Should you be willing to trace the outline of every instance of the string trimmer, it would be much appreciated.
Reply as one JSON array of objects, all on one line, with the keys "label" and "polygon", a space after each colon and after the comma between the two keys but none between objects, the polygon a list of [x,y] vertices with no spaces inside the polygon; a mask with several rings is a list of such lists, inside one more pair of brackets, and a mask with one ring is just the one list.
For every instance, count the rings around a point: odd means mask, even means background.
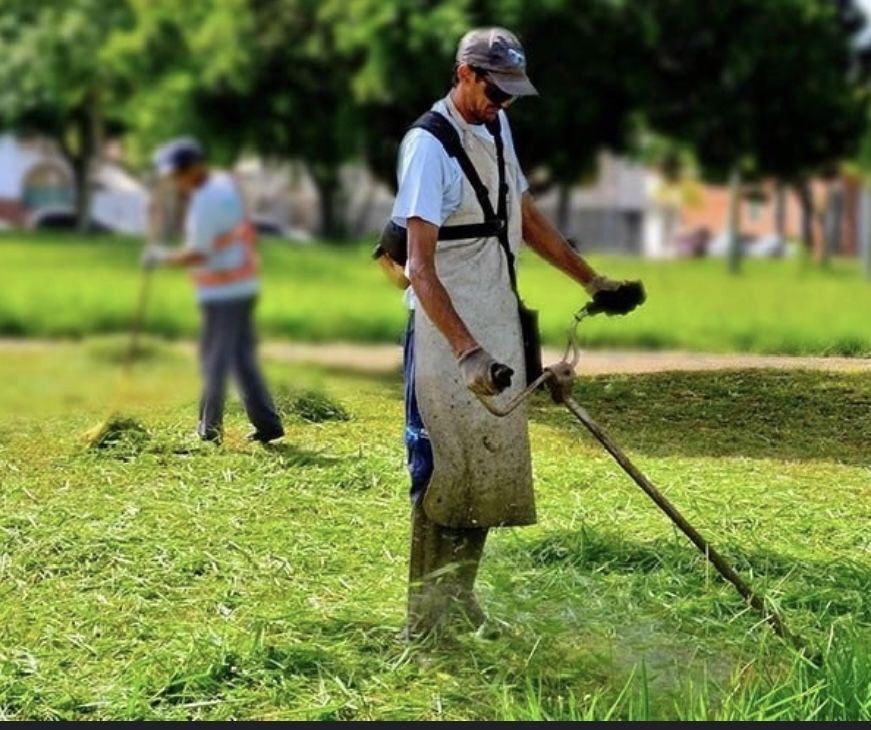
[{"label": "string trimmer", "polygon": [[[554,402],[563,405],[593,436],[632,479],[691,541],[715,568],[722,577],[732,584],[749,605],[761,613],[777,635],[800,645],[787,629],[778,611],[751,589],[729,564],[632,462],[574,398],[573,391],[576,375],[575,369],[580,359],[578,331],[581,322],[587,318],[603,312],[610,314],[627,314],[644,301],[645,295],[641,282],[625,282],[617,290],[599,292],[590,302],[576,313],[568,333],[568,343],[562,360],[544,369],[543,374],[503,406],[499,406],[482,396],[481,401],[490,412],[500,418],[508,415],[543,385],[547,387]],[[495,365],[492,375],[494,382],[501,390],[508,386],[513,372],[504,365]]]}]

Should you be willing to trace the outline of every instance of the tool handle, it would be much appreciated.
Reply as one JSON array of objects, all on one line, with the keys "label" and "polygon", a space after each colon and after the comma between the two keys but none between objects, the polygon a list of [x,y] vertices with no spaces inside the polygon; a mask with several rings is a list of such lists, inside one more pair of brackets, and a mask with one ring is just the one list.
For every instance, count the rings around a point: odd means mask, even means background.
[{"label": "tool handle", "polygon": [[731,566],[714,548],[686,519],[678,510],[630,460],[616,444],[572,397],[568,396],[562,401],[565,406],[605,449],[625,472],[690,540],[707,560],[711,563],[724,579],[731,583],[742,597],[768,621],[777,635],[792,642],[797,648],[803,648],[802,643],[788,631],[778,611],[750,588]]},{"label": "tool handle", "polygon": [[500,363],[496,363],[491,366],[490,375],[492,381],[498,392],[502,392],[511,386],[514,370],[508,366]]}]

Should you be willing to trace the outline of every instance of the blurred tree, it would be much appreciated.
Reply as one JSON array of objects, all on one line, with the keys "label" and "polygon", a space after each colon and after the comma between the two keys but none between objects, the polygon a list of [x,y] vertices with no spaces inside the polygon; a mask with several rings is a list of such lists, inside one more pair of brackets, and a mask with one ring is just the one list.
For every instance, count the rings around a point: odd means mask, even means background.
[{"label": "blurred tree", "polygon": [[[853,154],[864,128],[868,101],[868,65],[856,53],[851,40],[857,20],[850,2],[838,0],[731,0],[727,3],[698,3],[691,0],[647,0],[627,4],[627,20],[643,47],[645,72],[639,101],[646,123],[656,131],[689,144],[707,179],[719,180],[745,178],[772,176],[795,186],[805,201],[808,176],[831,169],[834,162]],[[732,231],[733,250],[729,268],[738,270],[737,231]]]},{"label": "blurred tree", "polygon": [[604,146],[620,152],[630,139],[629,113],[632,107],[632,89],[641,70],[633,53],[634,45],[624,31],[621,5],[610,0],[590,0],[582,5],[566,0],[445,0],[436,4],[412,0],[334,0],[331,7],[340,29],[340,41],[349,52],[364,52],[365,61],[354,78],[354,90],[362,106],[365,158],[380,179],[395,187],[395,167],[399,144],[407,127],[449,89],[457,43],[464,32],[474,26],[503,25],[518,33],[526,48],[530,75],[542,96],[523,100],[510,110],[516,145],[525,170],[536,173],[531,181],[538,191],[559,183],[565,189],[595,169],[596,155]]},{"label": "blurred tree", "polygon": [[340,166],[358,150],[361,132],[351,89],[355,58],[339,52],[334,41],[335,31],[317,0],[203,0],[197,3],[178,3],[174,0],[132,0],[138,24],[129,34],[116,38],[112,50],[117,60],[131,71],[126,114],[140,149],[153,146],[159,139],[185,132],[199,136],[208,146],[212,158],[231,164],[245,148],[268,160],[298,159],[305,162],[317,187],[321,210],[321,234],[329,237],[341,235],[341,219],[336,210]]},{"label": "blurred tree", "polygon": [[324,6],[325,17],[336,29],[339,48],[344,54],[361,60],[353,75],[352,88],[358,107],[364,157],[376,177],[395,189],[396,181],[395,173],[399,144],[407,128],[450,88],[454,56],[458,40],[470,26],[466,0],[443,0],[439,3],[420,0],[327,0]]},{"label": "blurred tree", "polygon": [[256,37],[256,53],[246,89],[243,95],[223,94],[220,88],[204,95],[216,113],[236,111],[234,116],[247,133],[248,144],[266,158],[297,158],[306,162],[319,193],[322,236],[335,237],[344,234],[344,218],[337,209],[341,165],[358,153],[363,136],[359,111],[352,92],[353,75],[360,64],[360,53],[343,53],[336,43],[337,27],[328,7],[318,0],[248,0]]},{"label": "blurred tree", "polygon": [[116,71],[111,89],[127,129],[127,154],[137,165],[146,163],[154,146],[168,138],[188,133],[199,137],[208,145],[210,157],[222,163],[234,162],[245,132],[235,124],[239,110],[222,110],[219,115],[204,97],[219,89],[227,93],[242,94],[247,88],[252,56],[256,53],[256,38],[246,0],[200,0],[195,3],[180,3],[173,0],[128,0],[135,22],[112,35],[104,54]]},{"label": "blurred tree", "polygon": [[1,0],[0,13],[0,125],[26,133],[34,132],[47,135],[58,141],[72,166],[76,185],[76,205],[79,228],[87,227],[90,204],[89,166],[101,154],[104,125],[117,122],[117,112],[107,94],[117,70],[107,61],[106,46],[111,33],[131,21],[128,3],[123,0],[108,3],[100,0],[67,0],[55,3],[26,0]]},{"label": "blurred tree", "polygon": [[540,97],[521,100],[510,112],[518,153],[536,192],[558,184],[560,190],[557,220],[559,226],[565,228],[568,222],[569,188],[595,173],[598,153],[604,149],[617,153],[626,151],[632,139],[633,128],[631,114],[634,108],[636,91],[642,72],[637,44],[624,20],[625,8],[613,0],[588,0],[582,4],[565,0],[481,0],[470,9],[477,24],[501,24],[517,31],[527,52],[529,74],[540,93]]}]

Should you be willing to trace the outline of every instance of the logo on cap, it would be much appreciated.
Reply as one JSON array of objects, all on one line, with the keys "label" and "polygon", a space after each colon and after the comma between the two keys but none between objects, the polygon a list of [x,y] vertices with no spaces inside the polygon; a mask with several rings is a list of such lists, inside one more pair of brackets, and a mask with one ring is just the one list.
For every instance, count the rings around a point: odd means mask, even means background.
[{"label": "logo on cap", "polygon": [[525,57],[522,51],[512,48],[507,49],[507,54],[512,64],[521,68],[525,66]]}]

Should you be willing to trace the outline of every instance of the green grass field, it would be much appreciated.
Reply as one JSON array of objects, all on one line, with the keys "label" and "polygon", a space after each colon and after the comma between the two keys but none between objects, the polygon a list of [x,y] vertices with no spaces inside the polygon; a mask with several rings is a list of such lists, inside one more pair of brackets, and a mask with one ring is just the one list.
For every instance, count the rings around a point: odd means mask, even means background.
[{"label": "green grass field", "polygon": [[[836,355],[871,355],[868,313],[871,309],[871,285],[860,278],[856,262],[837,262],[826,272],[798,260],[746,262],[744,275],[734,278],[725,275],[723,261],[660,262],[593,256],[594,266],[613,277],[644,279],[650,298],[644,308],[615,327],[606,321],[594,321],[588,326],[587,343],[594,347],[610,347]],[[0,267],[6,274],[0,293],[0,335],[36,337],[74,336],[123,331],[129,327],[141,275],[136,266],[140,243],[131,239],[0,235]],[[390,286],[369,257],[370,245],[297,247],[266,241],[261,248],[266,267],[265,286],[258,316],[262,334],[267,337],[312,341],[336,339],[369,342],[396,342],[405,318],[400,292]],[[522,262],[521,287],[529,304],[541,310],[542,329],[547,342],[560,346],[569,317],[586,299],[581,289],[528,253]],[[171,337],[195,335],[198,323],[191,287],[183,273],[157,272],[146,322],[150,332]]]},{"label": "green grass field", "polygon": [[[481,570],[481,597],[498,634],[489,637],[461,636],[444,645],[409,647],[397,636],[403,622],[408,533],[399,377],[320,371],[272,363],[268,370],[289,428],[285,441],[268,449],[247,445],[241,409],[231,405],[223,447],[200,444],[192,435],[198,383],[194,363],[181,351],[158,345],[135,371],[131,399],[123,410],[146,428],[102,449],[87,448],[78,434],[103,416],[116,382],[121,337],[95,344],[38,346],[4,352],[0,364],[0,634],[0,718],[574,719],[871,719],[871,568],[869,463],[871,376],[747,371],[602,377],[582,381],[576,395],[657,484],[760,591],[781,607],[788,624],[825,658],[821,667],[811,665],[779,641],[599,448],[576,428],[567,413],[541,400],[533,409],[531,425],[540,522],[532,528],[495,531]],[[45,253],[47,300],[59,307],[58,282],[79,282],[89,257],[102,263],[79,310],[53,312],[71,323],[111,299],[119,323],[134,279],[131,249],[82,245],[70,252],[80,272],[50,270]],[[272,277],[264,320],[318,285],[300,275],[306,262],[316,278],[322,261],[351,262],[343,271],[351,288],[380,286],[358,252],[273,252],[268,255],[298,267],[285,289]],[[168,279],[160,288],[180,303],[185,293]],[[333,408],[301,395],[318,392]],[[331,307],[339,288],[323,293]]]}]

